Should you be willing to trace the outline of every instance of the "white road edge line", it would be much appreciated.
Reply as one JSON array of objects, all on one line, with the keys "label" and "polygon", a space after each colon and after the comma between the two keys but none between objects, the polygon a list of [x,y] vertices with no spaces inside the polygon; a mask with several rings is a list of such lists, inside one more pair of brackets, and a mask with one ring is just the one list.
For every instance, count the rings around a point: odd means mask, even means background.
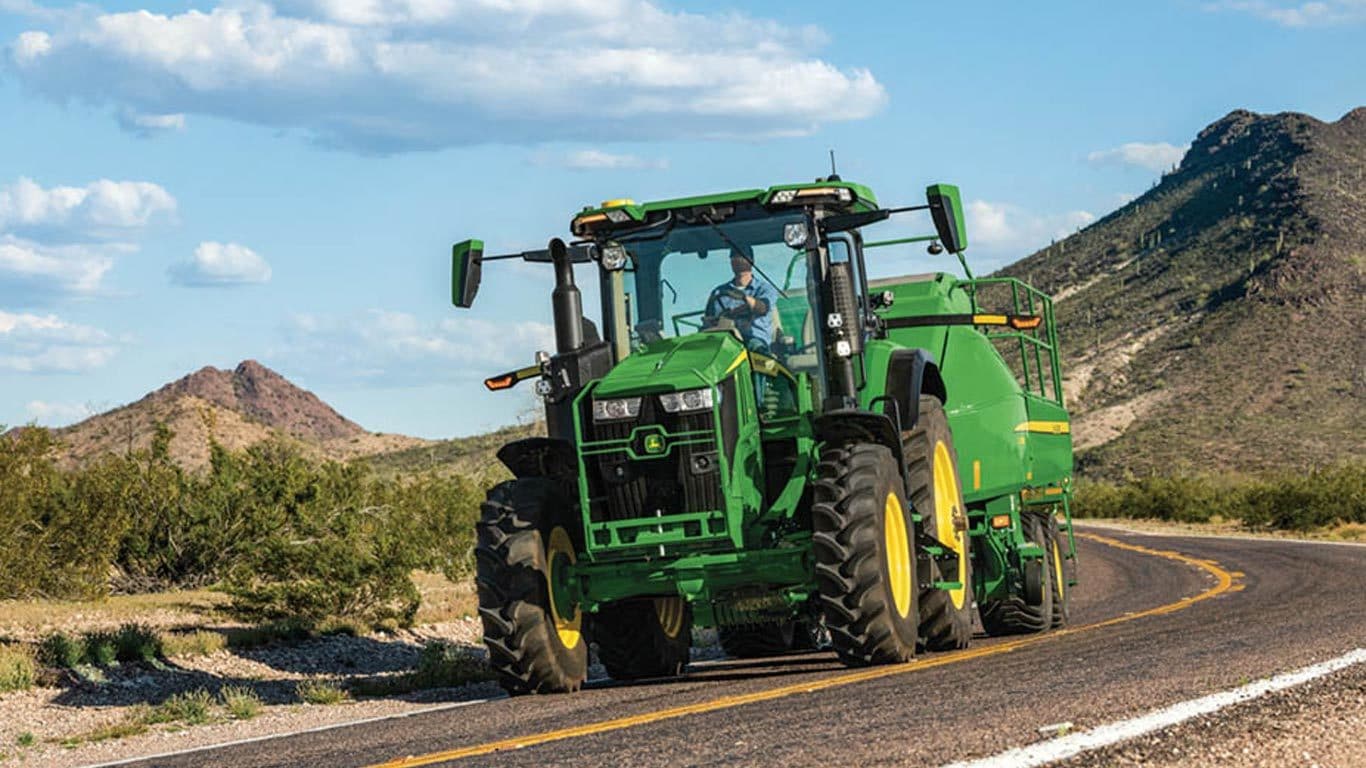
[{"label": "white road edge line", "polygon": [[1277,691],[1292,687],[1366,661],[1366,648],[1358,648],[1337,658],[1230,690],[1173,705],[1132,719],[1108,724],[1048,741],[1009,750],[990,757],[947,764],[942,768],[1008,768],[1043,765],[1134,738]]},{"label": "white road edge line", "polygon": [[88,765],[86,768],[103,768],[157,760],[261,742],[391,720],[395,720],[485,703],[504,698],[506,696],[497,696],[489,698],[470,700],[439,705],[411,711],[354,720],[281,733],[270,734],[172,751],[127,758],[114,761]]}]

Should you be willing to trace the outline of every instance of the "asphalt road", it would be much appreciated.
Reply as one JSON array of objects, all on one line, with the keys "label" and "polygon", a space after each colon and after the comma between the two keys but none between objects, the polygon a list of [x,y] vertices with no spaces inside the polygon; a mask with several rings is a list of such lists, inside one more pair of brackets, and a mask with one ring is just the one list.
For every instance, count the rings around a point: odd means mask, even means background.
[{"label": "asphalt road", "polygon": [[[410,764],[527,766],[576,765],[933,765],[992,754],[1039,740],[1039,727],[1066,721],[1085,729],[1310,664],[1366,644],[1366,548],[1283,541],[1147,536],[1093,530],[1111,542],[1080,538],[1082,584],[1075,590],[1071,630],[1022,639],[978,637],[968,651],[925,655],[912,664],[851,674],[825,653],[756,662],[720,661],[695,663],[683,679],[627,686],[597,685],[574,695],[506,698],[439,712],[149,761],[141,765],[356,766],[427,756]],[[524,745],[489,751],[507,739]],[[457,749],[477,754],[445,760]]]}]

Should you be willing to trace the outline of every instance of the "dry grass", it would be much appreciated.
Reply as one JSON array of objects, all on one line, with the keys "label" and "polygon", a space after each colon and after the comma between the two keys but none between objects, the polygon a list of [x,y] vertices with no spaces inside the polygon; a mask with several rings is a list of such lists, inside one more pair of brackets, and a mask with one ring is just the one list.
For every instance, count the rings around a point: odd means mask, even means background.
[{"label": "dry grass", "polygon": [[191,632],[161,633],[160,639],[163,655],[168,658],[185,658],[211,655],[226,648],[228,644],[227,635],[223,632],[203,630],[196,630]]},{"label": "dry grass", "polygon": [[175,626],[201,626],[218,619],[218,609],[230,600],[227,595],[206,590],[195,590],[133,595],[117,595],[94,601],[28,600],[0,600],[0,633],[30,639],[34,639],[53,630],[78,631],[91,628],[112,628],[122,624],[136,622],[164,628]]},{"label": "dry grass", "polygon": [[451,581],[441,574],[420,571],[413,574],[413,580],[421,595],[422,601],[415,620],[417,624],[427,624],[442,623],[477,615],[478,599],[472,579],[456,582]]},{"label": "dry grass", "polygon": [[235,719],[243,720],[250,719],[259,714],[264,705],[259,696],[248,688],[236,686],[226,686],[220,692],[220,697],[229,715]]},{"label": "dry grass", "polygon": [[341,703],[350,699],[349,693],[332,680],[310,679],[299,682],[296,688],[297,695],[303,703],[319,705],[331,705]]}]

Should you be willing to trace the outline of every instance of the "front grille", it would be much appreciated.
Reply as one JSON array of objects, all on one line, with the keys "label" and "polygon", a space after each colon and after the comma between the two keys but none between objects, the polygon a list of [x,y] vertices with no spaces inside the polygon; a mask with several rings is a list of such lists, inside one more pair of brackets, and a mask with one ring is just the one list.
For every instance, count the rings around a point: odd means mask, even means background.
[{"label": "front grille", "polygon": [[[595,522],[637,519],[644,517],[719,510],[723,508],[719,461],[712,413],[670,414],[665,412],[653,396],[645,396],[638,419],[600,423],[593,423],[590,410],[584,414],[587,433],[591,442],[627,439],[639,425],[659,424],[669,436],[671,451],[662,458],[633,460],[623,449],[587,456],[585,461],[590,488],[590,519]],[[704,442],[678,445],[675,436],[683,432],[708,432]],[[641,454],[641,445],[634,448]]]}]

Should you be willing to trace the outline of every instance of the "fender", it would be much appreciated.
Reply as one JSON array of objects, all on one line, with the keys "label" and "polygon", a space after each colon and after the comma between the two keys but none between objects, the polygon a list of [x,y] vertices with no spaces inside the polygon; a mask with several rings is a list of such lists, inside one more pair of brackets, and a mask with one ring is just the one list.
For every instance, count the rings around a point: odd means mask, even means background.
[{"label": "fender", "polygon": [[517,478],[544,477],[571,482],[577,482],[577,456],[571,443],[564,439],[540,437],[530,437],[508,443],[498,450],[496,456]]},{"label": "fender", "polygon": [[923,349],[897,349],[891,353],[888,363],[886,384],[884,393],[896,403],[896,411],[900,417],[902,430],[912,430],[918,421],[919,398],[923,394],[933,395],[942,402],[947,401],[947,391],[938,367],[931,353]]}]

